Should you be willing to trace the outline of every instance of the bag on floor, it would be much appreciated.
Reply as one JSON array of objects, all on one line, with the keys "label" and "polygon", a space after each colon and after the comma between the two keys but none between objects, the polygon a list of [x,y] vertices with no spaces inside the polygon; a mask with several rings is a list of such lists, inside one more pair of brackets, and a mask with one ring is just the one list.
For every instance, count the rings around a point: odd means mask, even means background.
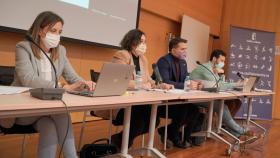
[{"label": "bag on floor", "polygon": [[[85,144],[82,148],[80,152],[80,158],[97,158],[102,157],[113,154],[117,153],[117,146],[113,144],[109,144],[109,140],[105,138],[104,139],[100,139],[95,141],[91,144]],[[105,143],[99,143],[101,142],[107,142]]]}]

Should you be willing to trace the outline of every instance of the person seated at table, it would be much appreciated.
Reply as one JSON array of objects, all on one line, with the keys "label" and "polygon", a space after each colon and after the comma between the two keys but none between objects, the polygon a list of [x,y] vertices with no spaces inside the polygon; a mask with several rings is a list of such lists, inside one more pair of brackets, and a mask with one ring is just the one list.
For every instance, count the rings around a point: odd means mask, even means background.
[{"label": "person seated at table", "polygon": [[[170,89],[174,86],[165,83],[158,85],[156,85],[154,80],[152,80],[149,74],[148,67],[148,61],[145,55],[147,47],[146,44],[146,38],[145,33],[138,29],[133,29],[126,33],[126,34],[123,38],[120,43],[122,50],[116,52],[113,57],[112,62],[117,63],[131,65],[135,66],[135,69],[133,73],[129,82],[129,89],[133,89],[137,88],[135,78],[136,80],[136,73],[141,71],[142,83],[139,89],[148,89],[155,88]],[[141,105],[137,106],[133,106],[131,110],[130,132],[129,135],[129,148],[133,144],[133,140],[139,135],[147,133],[149,129],[150,116],[151,112],[151,105]],[[113,123],[119,125],[123,124],[124,120],[124,109],[118,110],[113,110]],[[112,135],[112,142],[119,147],[121,146],[122,132]],[[102,117],[107,118],[109,113],[105,111],[96,111],[95,114]]]},{"label": "person seated at table", "polygon": [[[55,88],[56,82],[55,78],[62,76],[70,84],[63,87],[67,90],[73,90],[85,86],[90,87],[94,86],[94,83],[90,81],[85,81],[79,76],[77,74],[72,67],[66,56],[66,50],[60,43],[60,37],[62,32],[64,21],[59,15],[49,11],[46,11],[39,14],[28,31],[28,32],[34,40],[44,50],[54,63],[58,74],[55,74],[51,65],[51,64],[41,50],[32,43],[28,41],[21,41],[16,46],[15,71],[14,80],[12,84],[14,86],[21,86],[35,88]],[[42,158],[55,158],[57,151],[57,145],[63,146],[62,150],[65,158],[77,158],[77,153],[75,147],[75,143],[73,135],[71,118],[68,113],[63,113],[61,114],[52,114],[41,116],[20,117],[12,119],[2,120],[1,123],[6,127],[14,125],[12,124],[25,125],[33,125],[35,129],[39,132],[39,140],[37,157]]]},{"label": "person seated at table", "polygon": [[[235,83],[233,83],[225,82],[224,68],[226,58],[226,54],[221,50],[215,49],[212,53],[210,57],[210,61],[206,63],[203,64],[205,67],[200,65],[195,68],[191,73],[190,76],[191,79],[199,80],[203,80],[216,82],[217,79],[218,81],[218,86],[219,88],[224,90],[229,89],[234,89],[232,88],[236,86],[238,87],[242,85],[243,85],[243,81],[239,81]],[[250,136],[254,135],[254,131],[246,131],[246,128],[245,128],[241,126],[233,119],[230,111],[228,105],[231,105],[233,116],[237,112],[240,107],[242,103],[239,99],[235,99],[231,100],[226,100],[223,115],[223,123],[227,130],[232,134],[237,137],[241,137],[240,136],[245,134]],[[219,102],[215,101],[214,111],[218,112],[219,110]],[[205,68],[206,66],[213,73],[211,73]]]},{"label": "person seated at table", "polygon": [[[177,37],[170,40],[169,45],[169,52],[158,60],[157,63],[158,68],[163,81],[163,82],[174,85],[175,88],[180,89],[184,89],[184,83],[186,76],[189,76],[186,60],[187,52],[187,40]],[[180,143],[187,147],[191,145],[199,145],[204,141],[204,137],[200,138],[200,141],[198,141],[198,137],[191,137],[191,133],[200,131],[204,118],[204,114],[201,113],[199,108],[195,105],[189,104],[182,105],[176,105],[178,111],[174,110],[168,113],[175,118],[179,111],[185,111],[185,115],[184,118],[177,118],[177,120],[180,119],[180,122],[174,122],[168,125],[168,131],[167,138],[174,143],[175,146]],[[189,88],[193,90],[199,89],[201,87],[200,82],[194,81],[190,81]],[[179,134],[179,130],[182,125],[185,125],[184,141],[182,143]],[[160,117],[164,117],[165,107],[159,107],[159,111],[161,111],[159,114]],[[163,137],[164,131],[164,126],[158,129],[159,134]],[[174,105],[168,107],[172,109]]]}]

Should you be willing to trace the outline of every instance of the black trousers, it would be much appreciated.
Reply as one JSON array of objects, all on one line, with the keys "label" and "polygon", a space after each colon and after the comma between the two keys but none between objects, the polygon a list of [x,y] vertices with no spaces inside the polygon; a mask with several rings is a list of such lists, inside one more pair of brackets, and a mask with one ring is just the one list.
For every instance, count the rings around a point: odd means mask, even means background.
[{"label": "black trousers", "polygon": [[[179,130],[184,124],[185,128],[185,139],[189,139],[190,136],[192,132],[197,125],[197,120],[200,115],[198,107],[194,105],[190,104],[185,104],[187,105],[172,105],[168,106],[168,118],[172,119],[171,123],[168,126],[168,138],[172,140],[175,139],[179,140],[180,138]],[[166,106],[162,106],[158,108],[158,116],[162,118],[165,118],[166,116]]]},{"label": "black trousers", "polygon": [[[149,127],[151,111],[151,105],[141,105],[137,106],[133,106],[131,110],[130,132],[129,135],[129,147],[133,144],[133,140],[138,136],[146,133],[149,131]],[[113,122],[114,125],[123,125],[124,111],[124,109],[121,109],[118,113],[115,120]],[[159,120],[158,118],[156,122],[156,126],[160,125],[159,124]],[[118,134],[121,139],[122,136],[122,132],[118,133]]]}]

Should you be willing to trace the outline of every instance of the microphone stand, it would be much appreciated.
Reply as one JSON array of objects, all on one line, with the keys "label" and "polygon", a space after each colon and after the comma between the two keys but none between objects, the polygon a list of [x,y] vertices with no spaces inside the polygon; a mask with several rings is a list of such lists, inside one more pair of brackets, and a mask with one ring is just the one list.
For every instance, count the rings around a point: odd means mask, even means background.
[{"label": "microphone stand", "polygon": [[159,71],[157,64],[153,63],[152,66],[152,68],[154,72],[156,79],[156,85],[158,85],[162,83],[162,81],[163,83],[162,78],[160,74]]},{"label": "microphone stand", "polygon": [[220,79],[218,80],[213,72],[210,70],[205,66],[198,61],[196,61],[196,63],[204,68],[211,73],[212,77],[213,76],[215,80],[215,85],[213,87],[209,88],[203,88],[200,90],[211,92],[219,92],[220,91],[219,84]]},{"label": "microphone stand", "polygon": [[50,62],[55,74],[55,88],[36,88],[30,89],[30,92],[31,96],[44,100],[61,100],[64,92],[66,91],[62,88],[58,88],[58,85],[57,72],[53,62],[52,61],[43,49],[35,42],[31,36],[32,35],[27,34],[26,37],[26,39],[36,46],[36,47],[40,49]]}]

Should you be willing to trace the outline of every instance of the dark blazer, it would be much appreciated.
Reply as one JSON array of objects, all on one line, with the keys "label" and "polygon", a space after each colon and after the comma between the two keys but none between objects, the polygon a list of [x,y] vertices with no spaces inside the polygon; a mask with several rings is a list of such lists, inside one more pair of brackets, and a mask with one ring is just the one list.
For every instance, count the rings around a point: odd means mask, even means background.
[{"label": "dark blazer", "polygon": [[168,54],[160,58],[157,63],[158,68],[164,83],[166,83],[174,85],[175,88],[180,89],[184,89],[184,81],[186,76],[189,75],[187,68],[187,64],[185,60],[180,59],[179,61],[180,71],[181,74],[180,75],[179,82],[176,82],[176,66],[174,62],[174,59],[170,53],[168,53]]}]

